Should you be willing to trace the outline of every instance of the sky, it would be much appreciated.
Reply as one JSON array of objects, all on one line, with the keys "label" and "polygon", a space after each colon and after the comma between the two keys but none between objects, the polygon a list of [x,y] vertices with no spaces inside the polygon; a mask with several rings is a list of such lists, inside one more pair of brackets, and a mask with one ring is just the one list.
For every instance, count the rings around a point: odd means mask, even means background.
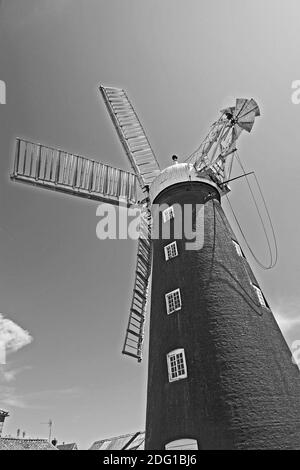
[{"label": "sky", "polygon": [[[100,84],[125,88],[142,122],[162,168],[168,167],[175,152],[181,162],[197,148],[222,107],[234,104],[236,97],[256,98],[261,110],[251,134],[243,133],[239,141],[239,153],[247,171],[255,171],[264,193],[276,232],[279,251],[279,263],[271,270],[263,270],[256,265],[237,230],[226,202],[224,208],[289,345],[300,338],[299,293],[300,254],[298,248],[300,221],[298,216],[300,155],[300,106],[292,102],[292,82],[300,78],[299,58],[300,44],[300,5],[298,0],[223,0],[69,0],[1,0],[0,5],[0,79],[6,82],[6,103],[0,105],[0,313],[29,334],[23,348],[10,352],[0,374],[0,407],[10,412],[3,432],[15,436],[18,428],[29,437],[48,437],[48,420],[53,420],[53,436],[61,442],[77,442],[80,448],[87,448],[95,440],[145,429],[147,361],[147,341],[142,365],[121,355],[131,298],[135,263],[136,243],[132,240],[100,240],[96,237],[97,203],[24,186],[10,181],[15,137],[19,136],[90,157],[123,169],[131,169],[97,90]],[[267,244],[245,182],[242,178],[232,183],[230,198],[252,248],[263,262],[268,263]],[[236,165],[234,175],[241,174]]]}]

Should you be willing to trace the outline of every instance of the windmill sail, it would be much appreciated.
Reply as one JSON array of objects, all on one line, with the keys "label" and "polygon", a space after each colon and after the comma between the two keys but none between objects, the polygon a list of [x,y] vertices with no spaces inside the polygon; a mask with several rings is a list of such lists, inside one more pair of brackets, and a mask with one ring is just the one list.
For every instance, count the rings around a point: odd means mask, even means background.
[{"label": "windmill sail", "polygon": [[142,188],[146,185],[150,185],[154,179],[160,172],[160,168],[143,128],[124,90],[115,88],[101,86],[100,88],[103,98],[123,146]]},{"label": "windmill sail", "polygon": [[11,178],[14,180],[36,185],[45,188],[59,191],[90,199],[108,202],[114,204],[123,203],[127,205],[135,204],[137,202],[136,185],[137,178],[134,174],[100,163],[84,157],[68,153],[68,152],[45,146],[22,139],[17,139],[15,159],[13,171]]},{"label": "windmill sail", "polygon": [[149,278],[151,270],[151,237],[150,233],[151,223],[151,212],[145,208],[141,216],[140,229],[140,233],[138,243],[137,259],[133,295],[126,334],[122,353],[136,358],[140,363],[142,359],[142,350],[144,335],[144,328],[148,291]]}]

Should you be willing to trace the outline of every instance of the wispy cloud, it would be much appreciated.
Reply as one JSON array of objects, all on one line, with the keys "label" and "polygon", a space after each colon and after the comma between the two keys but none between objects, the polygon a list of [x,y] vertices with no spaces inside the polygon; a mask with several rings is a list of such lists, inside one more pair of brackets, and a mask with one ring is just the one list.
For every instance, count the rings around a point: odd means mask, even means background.
[{"label": "wispy cloud", "polygon": [[0,366],[0,383],[3,382],[11,382],[15,380],[17,375],[24,371],[24,370],[28,370],[31,369],[31,366],[26,366],[16,369],[12,369],[7,365],[4,365]]},{"label": "wispy cloud", "polygon": [[57,400],[62,399],[79,396],[80,394],[80,390],[76,387],[69,387],[71,388],[55,389],[51,389],[36,391],[29,393],[25,395],[27,399],[31,400],[40,401],[49,401],[49,399],[54,400],[52,399]]},{"label": "wispy cloud", "polygon": [[0,364],[0,401],[3,405],[15,407],[20,408],[26,408],[27,406],[25,398],[18,394],[16,386],[12,385],[12,383],[16,378],[16,376],[25,370],[30,369],[30,366],[25,366],[21,368],[15,369],[10,368],[8,364]]},{"label": "wispy cloud", "polygon": [[7,2],[2,4],[2,0],[0,0],[0,9],[2,5],[3,24],[8,16],[13,17],[17,20],[9,24],[15,29],[18,29],[27,26],[27,27],[33,24],[36,25],[37,22],[44,18],[48,18],[53,15],[59,18],[59,16],[63,10],[72,5],[72,0],[61,0],[58,2],[37,2],[30,7],[25,6],[21,5],[16,2]]},{"label": "wispy cloud", "polygon": [[0,385],[0,402],[5,405],[14,407],[19,408],[42,409],[50,408],[53,406],[57,406],[58,402],[66,400],[74,399],[80,396],[81,392],[78,388],[52,389],[45,390],[41,390],[23,394],[17,394],[15,387],[4,385]]},{"label": "wispy cloud", "polygon": [[4,406],[9,406],[17,408],[31,408],[35,409],[48,408],[60,401],[74,399],[81,394],[80,390],[76,387],[63,388],[59,389],[54,389],[36,390],[32,392],[20,393],[17,388],[13,383],[18,375],[31,368],[31,366],[24,366],[20,368],[10,368],[9,364],[0,365],[0,403]]},{"label": "wispy cloud", "polygon": [[6,387],[0,386],[0,400],[3,405],[10,406],[18,408],[27,408],[27,404],[23,401],[22,397],[16,395],[16,392],[14,387]]},{"label": "wispy cloud", "polygon": [[26,404],[22,397],[18,395],[15,386],[6,384],[13,382],[18,374],[30,368],[30,366],[25,366],[21,368],[13,369],[6,362],[6,355],[15,352],[27,345],[31,343],[33,339],[29,332],[25,330],[14,322],[0,314],[0,346],[1,350],[0,365],[0,400],[3,405],[17,407],[26,407]]}]

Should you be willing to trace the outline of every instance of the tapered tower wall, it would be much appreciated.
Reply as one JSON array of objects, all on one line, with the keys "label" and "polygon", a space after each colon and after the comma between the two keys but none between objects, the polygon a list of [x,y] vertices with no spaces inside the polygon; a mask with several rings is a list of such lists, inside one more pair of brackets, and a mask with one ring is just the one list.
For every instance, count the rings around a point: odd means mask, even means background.
[{"label": "tapered tower wall", "polygon": [[[164,449],[166,444],[177,439],[189,438],[197,440],[199,449],[300,449],[300,374],[297,366],[292,363],[291,354],[270,309],[262,306],[252,284],[258,284],[245,258],[239,256],[232,241],[236,239],[222,209],[218,191],[209,183],[185,181],[167,187],[159,193],[154,202],[158,204],[178,205],[192,204],[195,212],[197,204],[204,204],[204,245],[200,249],[187,251],[185,238],[177,239],[178,256],[165,261],[164,247],[173,240],[172,228],[176,218],[170,221],[171,233],[169,239],[153,239],[153,257],[147,409],[146,428],[146,449]],[[169,381],[166,354],[179,348],[184,348],[187,368],[187,377],[173,382]],[[166,309],[165,294],[180,288],[182,308],[168,315]],[[154,219],[154,223],[165,225],[160,216],[159,222]]]}]

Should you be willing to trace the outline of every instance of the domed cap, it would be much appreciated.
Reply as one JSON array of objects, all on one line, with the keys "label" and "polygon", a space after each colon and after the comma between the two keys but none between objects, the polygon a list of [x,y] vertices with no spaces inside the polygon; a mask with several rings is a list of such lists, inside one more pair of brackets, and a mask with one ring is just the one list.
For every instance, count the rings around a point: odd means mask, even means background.
[{"label": "domed cap", "polygon": [[150,187],[150,199],[152,203],[159,193],[168,187],[174,185],[178,183],[190,181],[203,182],[211,185],[217,189],[220,193],[220,191],[217,185],[209,179],[204,177],[204,175],[199,176],[199,175],[192,163],[176,163],[164,169],[155,179],[152,183]]}]

